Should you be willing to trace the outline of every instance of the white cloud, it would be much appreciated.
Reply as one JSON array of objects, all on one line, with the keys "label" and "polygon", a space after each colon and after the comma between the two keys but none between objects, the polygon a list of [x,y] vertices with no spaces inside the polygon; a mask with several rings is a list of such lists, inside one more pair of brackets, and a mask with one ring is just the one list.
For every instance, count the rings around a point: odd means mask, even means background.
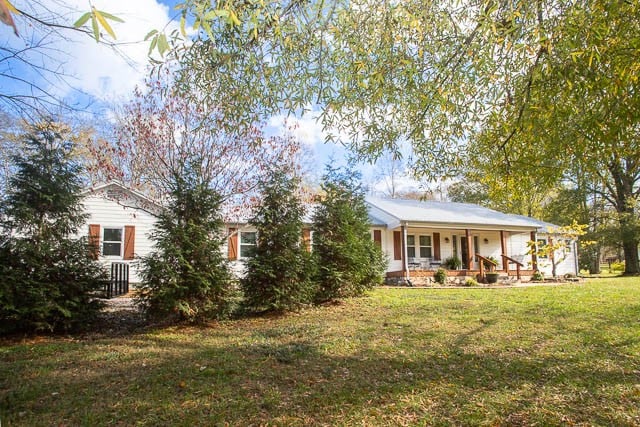
[{"label": "white cloud", "polygon": [[[103,44],[99,44],[89,36],[75,32],[68,31],[61,33],[64,37],[47,38],[50,48],[43,52],[49,57],[31,57],[34,63],[41,61],[50,69],[55,69],[71,77],[66,79],[67,85],[61,83],[55,79],[37,83],[41,85],[50,85],[48,91],[59,97],[66,97],[73,94],[73,89],[78,89],[101,101],[108,101],[126,99],[131,95],[133,88],[143,82],[144,78],[148,73],[148,54],[149,42],[144,40],[145,35],[152,29],[164,29],[170,19],[170,7],[155,0],[94,0],[90,3],[97,8],[123,19],[124,23],[109,21],[117,37],[117,51]],[[62,24],[70,25],[91,8],[88,0],[42,0],[25,6],[37,12],[39,4],[50,10],[62,15]],[[28,27],[28,21],[18,16],[16,20],[22,25],[21,38],[11,42],[14,44],[30,44],[30,35],[34,30]],[[176,27],[177,23],[172,23],[167,27],[168,31]],[[47,11],[39,16],[47,16]],[[105,39],[111,39],[105,33]]]},{"label": "white cloud", "polygon": [[269,119],[268,124],[270,130],[277,134],[282,135],[286,133],[292,134],[299,142],[312,147],[324,142],[327,133],[323,129],[322,123],[318,119],[318,111],[312,111],[301,117],[288,117],[283,114],[273,116]]}]

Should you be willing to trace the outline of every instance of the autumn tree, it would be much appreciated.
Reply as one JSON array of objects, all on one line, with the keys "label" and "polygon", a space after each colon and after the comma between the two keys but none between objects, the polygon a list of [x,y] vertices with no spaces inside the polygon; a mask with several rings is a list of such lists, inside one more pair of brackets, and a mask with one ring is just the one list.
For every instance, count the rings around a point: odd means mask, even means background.
[{"label": "autumn tree", "polygon": [[149,80],[144,90],[137,89],[133,100],[120,111],[115,140],[100,139],[90,146],[90,159],[94,175],[119,180],[130,186],[159,198],[171,191],[174,184],[175,174],[184,160],[190,158],[198,158],[199,177],[220,195],[224,204],[240,211],[228,213],[231,219],[245,214],[248,206],[252,204],[257,185],[267,177],[269,171],[276,165],[290,165],[297,162],[301,153],[299,143],[290,135],[271,137],[264,136],[260,124],[236,124],[224,118],[217,104],[209,105],[205,99],[192,99],[173,91],[171,77],[165,73],[160,80]]}]

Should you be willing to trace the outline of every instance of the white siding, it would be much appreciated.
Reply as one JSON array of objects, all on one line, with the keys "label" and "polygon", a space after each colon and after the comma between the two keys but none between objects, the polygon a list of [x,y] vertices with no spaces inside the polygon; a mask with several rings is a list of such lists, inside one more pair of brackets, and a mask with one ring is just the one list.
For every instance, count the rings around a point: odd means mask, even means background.
[{"label": "white siding", "polygon": [[[576,242],[572,242],[568,243],[566,248],[559,249],[555,253],[555,260],[557,261],[556,270],[557,276],[563,276],[567,274],[577,275],[578,271],[576,246]],[[546,258],[538,258],[538,264],[539,270],[547,277],[551,277],[553,269],[551,261]],[[540,239],[548,239],[549,236],[542,233],[539,233],[537,237]]]},{"label": "white siding", "polygon": [[133,196],[122,198],[118,201],[108,198],[105,193],[97,192],[86,196],[83,202],[89,217],[80,235],[87,236],[89,224],[97,224],[101,226],[100,243],[103,238],[102,231],[104,227],[122,228],[126,225],[135,226],[135,236],[134,249],[135,259],[131,261],[122,260],[122,256],[100,256],[99,260],[108,266],[113,261],[130,263],[130,282],[137,283],[141,281],[138,268],[138,258],[149,254],[153,248],[153,244],[149,237],[157,218],[150,213],[135,207],[135,200]]}]

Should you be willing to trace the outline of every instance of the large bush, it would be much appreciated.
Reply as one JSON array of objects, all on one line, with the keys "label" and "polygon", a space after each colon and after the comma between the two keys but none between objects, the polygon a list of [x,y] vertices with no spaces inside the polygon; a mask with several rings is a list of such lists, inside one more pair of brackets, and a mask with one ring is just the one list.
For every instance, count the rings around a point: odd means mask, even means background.
[{"label": "large bush", "polygon": [[147,313],[153,316],[169,316],[177,320],[196,321],[224,317],[230,312],[230,275],[225,258],[221,249],[224,239],[222,232],[224,224],[221,215],[221,199],[217,192],[213,190],[193,172],[186,169],[175,175],[167,207],[160,215],[151,237],[155,244],[155,250],[142,259],[142,272],[143,282],[138,300]]},{"label": "large bush", "polygon": [[298,197],[299,180],[288,176],[283,172],[274,172],[269,182],[261,184],[262,200],[250,222],[257,230],[257,244],[254,254],[247,262],[246,276],[241,281],[244,296],[245,306],[252,311],[276,311],[297,309],[302,304],[310,302],[313,291],[310,279],[311,271],[310,254],[302,241],[304,208]]},{"label": "large bush", "polygon": [[24,150],[12,159],[15,171],[10,181],[10,188],[0,213],[2,228],[0,239],[0,332],[68,330],[85,324],[95,316],[102,305],[95,294],[103,285],[107,275],[101,265],[92,259],[86,239],[73,238],[86,219],[81,202],[81,168],[73,159],[69,130],[61,125],[48,121],[30,127],[24,138]]},{"label": "large bush", "polygon": [[338,170],[329,166],[323,178],[322,189],[324,193],[319,202],[314,215],[314,225],[313,252],[317,266],[317,290],[315,298],[316,302],[322,302],[344,297],[361,295],[364,291],[382,282],[386,261],[381,251],[373,241],[370,232],[369,219],[363,191],[360,184],[360,174],[348,168]]}]

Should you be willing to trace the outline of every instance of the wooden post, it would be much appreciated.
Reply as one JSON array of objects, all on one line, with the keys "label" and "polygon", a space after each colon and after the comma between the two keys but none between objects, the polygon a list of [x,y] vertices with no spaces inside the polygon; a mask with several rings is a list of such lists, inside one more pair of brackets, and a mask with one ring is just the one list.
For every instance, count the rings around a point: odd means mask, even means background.
[{"label": "wooden post", "polygon": [[465,229],[466,242],[467,246],[467,268],[472,271],[473,262],[474,256],[473,258],[472,245],[470,230],[469,229]]},{"label": "wooden post", "polygon": [[501,246],[503,267],[503,272],[508,273],[509,264],[507,260],[506,260],[504,256],[508,256],[507,250],[507,246],[506,235],[503,229],[502,231],[501,229],[500,234]]}]

